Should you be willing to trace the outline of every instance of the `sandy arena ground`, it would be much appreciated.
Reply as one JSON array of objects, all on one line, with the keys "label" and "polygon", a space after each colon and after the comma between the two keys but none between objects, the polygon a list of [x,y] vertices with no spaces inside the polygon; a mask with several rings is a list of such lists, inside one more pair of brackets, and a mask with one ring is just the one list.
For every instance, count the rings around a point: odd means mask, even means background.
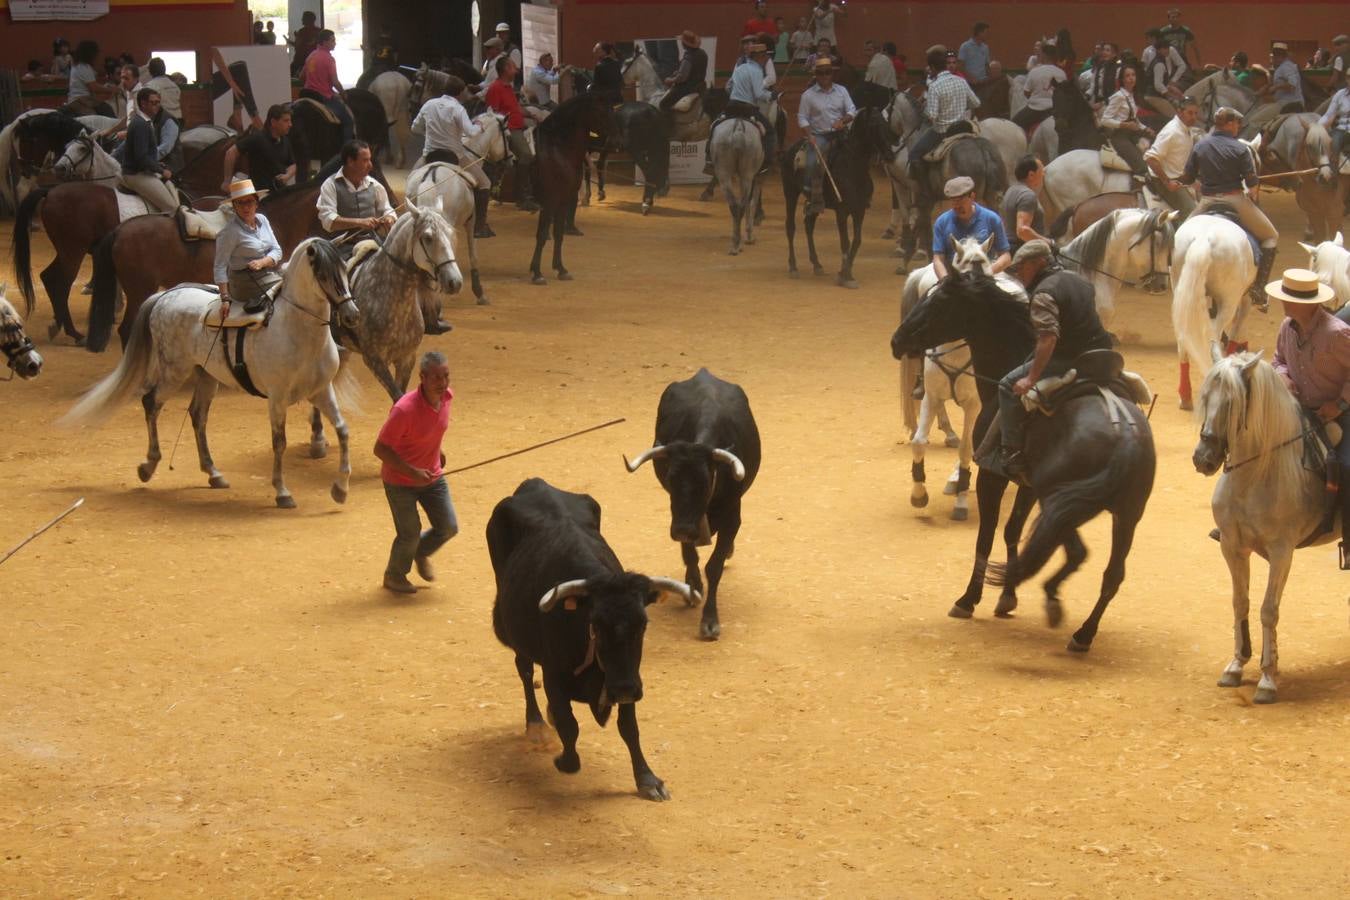
[{"label": "sandy arena ground", "polygon": [[[644,219],[632,186],[580,214],[586,237],[565,243],[573,283],[527,284],[533,218],[499,206],[482,253],[491,306],[446,300],[455,332],[426,343],[449,353],[457,396],[446,450],[454,467],[623,415],[627,424],[452,478],[462,532],[436,559],[440,580],[404,600],[379,588],[392,527],[371,448],[388,403],[363,367],[364,409],[351,411],[355,470],[349,503],[337,507],[327,494],[337,461],[307,459],[302,411],[292,411],[288,474],[299,510],[274,508],[265,406],[236,390],[219,396],[210,423],[215,459],[234,487],[212,492],[197,469],[190,433],[148,486],[135,478],[146,436],[137,404],[95,433],[57,429],[53,421],[118,358],[44,340],[51,313],[44,295],[30,325],[48,362],[38,381],[0,386],[5,426],[0,448],[1,546],[8,547],[81,495],[86,506],[5,565],[0,582],[7,624],[0,664],[0,892],[5,896],[757,896],[928,897],[1344,896],[1350,689],[1346,583],[1327,547],[1300,552],[1285,596],[1279,705],[1252,706],[1256,664],[1239,691],[1214,686],[1232,650],[1228,573],[1208,532],[1211,482],[1190,465],[1198,425],[1177,408],[1168,297],[1126,292],[1117,322],[1129,361],[1163,393],[1152,419],[1160,472],[1121,590],[1089,655],[1069,655],[1064,643],[1093,603],[1108,544],[1103,520],[1085,531],[1092,557],[1065,590],[1069,628],[1046,629],[1038,584],[1025,587],[1016,619],[993,620],[991,596],[970,622],[945,615],[968,578],[976,523],[949,522],[950,497],[912,510],[890,341],[900,288],[875,209],[856,270],[863,290],[842,291],[828,278],[786,278],[780,191],[771,185],[761,243],[728,258],[726,209],[679,187]],[[639,712],[648,759],[674,795],[665,805],[638,799],[619,734],[581,718],[582,772],[566,777],[525,740],[518,678],[490,628],[493,582],[483,535],[492,506],[529,475],[594,495],[604,508],[605,535],[630,569],[681,576],[664,494],[649,471],[626,475],[619,454],[648,447],[661,388],[703,366],[746,387],[764,437],[764,468],[748,497],[738,552],[723,581],[721,642],[697,641],[697,611],[652,607]],[[1284,234],[1280,266],[1305,263],[1291,198],[1267,199]],[[1254,315],[1253,346],[1273,347],[1277,315]],[[930,450],[930,487],[946,478],[956,451]],[[181,394],[162,416],[166,457],[187,397]],[[821,241],[828,270],[838,265],[831,221]]]}]

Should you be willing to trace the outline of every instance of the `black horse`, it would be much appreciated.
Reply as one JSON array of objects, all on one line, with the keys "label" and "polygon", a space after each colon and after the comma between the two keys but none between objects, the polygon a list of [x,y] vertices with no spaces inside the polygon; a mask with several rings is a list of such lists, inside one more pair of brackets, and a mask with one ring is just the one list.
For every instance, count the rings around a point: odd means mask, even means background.
[{"label": "black horse", "polygon": [[[330,121],[316,103],[296,101],[292,106],[293,127],[290,136],[297,170],[296,183],[302,183],[309,178],[311,162],[323,163],[340,152],[342,144],[340,125]],[[378,159],[388,143],[388,132],[383,105],[374,94],[366,90],[352,88],[345,91],[346,101],[354,120],[356,137],[368,143],[371,148],[372,159]]]},{"label": "black horse", "polygon": [[[874,159],[889,152],[893,136],[883,111],[868,107],[860,110],[842,138],[835,140],[827,155],[820,177],[824,179],[823,192],[826,207],[835,210],[841,249],[841,267],[837,277],[837,285],[852,288],[859,286],[853,276],[852,266],[860,245],[862,223],[873,192],[871,165]],[[785,226],[789,249],[789,276],[798,277],[795,249],[796,209],[805,187],[804,172],[796,171],[795,160],[806,141],[799,141],[784,151],[781,162],[781,178],[786,203]],[[824,275],[814,244],[814,229],[818,214],[808,213],[804,219],[809,257],[815,275]],[[850,219],[852,223],[852,239],[848,234]]]},{"label": "black horse", "polygon": [[1057,82],[1053,87],[1053,117],[1058,140],[1058,153],[1062,155],[1073,150],[1085,149],[1098,150],[1106,141],[1097,125],[1093,109],[1073,80]]},{"label": "black horse", "polygon": [[606,140],[598,141],[599,156],[596,166],[598,199],[605,200],[605,172],[608,155],[612,152],[628,152],[644,175],[642,215],[649,214],[658,193],[664,196],[669,186],[670,150],[669,120],[658,108],[648,103],[629,101],[611,110]]},{"label": "black horse", "polygon": [[564,229],[574,221],[587,146],[592,133],[604,137],[609,125],[609,107],[597,96],[585,93],[573,97],[559,105],[553,113],[535,128],[536,152],[532,168],[532,179],[537,202],[541,205],[536,233],[536,243],[531,264],[532,284],[546,284],[540,270],[542,251],[552,229],[554,248],[552,266],[560,280],[571,280],[561,258]]},{"label": "black horse", "polygon": [[[1007,480],[982,467],[977,478],[980,526],[971,583],[949,614],[968,619],[979,601],[986,568],[991,582],[1005,587],[995,615],[1007,615],[1016,605],[1015,587],[1040,571],[1058,546],[1066,550],[1066,564],[1045,583],[1047,616],[1053,627],[1063,618],[1057,589],[1088,555],[1077,529],[1104,510],[1113,514],[1112,548],[1096,606],[1069,642],[1068,649],[1085,653],[1090,647],[1105,609],[1123,581],[1125,560],[1151,490],[1157,462],[1147,418],[1134,404],[1123,404],[1114,417],[1096,391],[1064,399],[1054,416],[1034,418],[1026,431],[1032,490],[1020,487],[1007,526],[1008,564],[990,567],[988,557]],[[1036,344],[1027,309],[982,272],[949,275],[903,322],[892,337],[892,353],[897,359],[949,341],[966,340],[970,347],[983,406],[975,431],[976,442],[981,444],[997,410],[997,381],[1026,359]],[[1034,496],[1040,500],[1042,512],[1020,556],[1015,548]]]}]

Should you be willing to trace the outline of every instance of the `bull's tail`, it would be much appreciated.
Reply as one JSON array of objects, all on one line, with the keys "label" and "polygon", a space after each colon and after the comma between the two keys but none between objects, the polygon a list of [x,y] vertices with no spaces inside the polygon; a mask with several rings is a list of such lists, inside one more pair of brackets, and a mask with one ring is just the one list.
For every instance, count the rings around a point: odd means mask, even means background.
[{"label": "bull's tail", "polygon": [[130,338],[118,366],[107,376],[91,388],[59,421],[62,426],[96,425],[105,420],[119,406],[125,403],[135,391],[144,389],[151,358],[153,340],[150,327],[151,317],[160,298],[157,294],[142,305],[133,324]]},{"label": "bull's tail", "polygon": [[40,203],[47,195],[49,188],[42,187],[31,191],[20,205],[16,215],[13,235],[14,273],[25,303],[25,316],[31,315],[36,303],[31,267],[31,227]]}]

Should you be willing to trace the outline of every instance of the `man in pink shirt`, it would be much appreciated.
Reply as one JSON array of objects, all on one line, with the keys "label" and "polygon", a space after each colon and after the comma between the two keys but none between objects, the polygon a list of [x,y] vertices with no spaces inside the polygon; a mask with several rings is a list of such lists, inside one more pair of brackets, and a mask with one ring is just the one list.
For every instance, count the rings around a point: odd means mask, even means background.
[{"label": "man in pink shirt", "polygon": [[332,53],[336,45],[336,38],[333,31],[324,28],[319,34],[317,47],[310,53],[304,62],[302,96],[307,92],[313,93],[338,119],[342,130],[342,143],[346,144],[355,137],[354,124],[351,113],[343,99],[343,88],[338,78],[336,62]]},{"label": "man in pink shirt", "polygon": [[[382,461],[381,474],[396,530],[382,585],[395,593],[414,594],[417,588],[406,578],[414,562],[420,577],[429,582],[435,577],[428,557],[458,533],[458,522],[443,472],[445,458],[440,446],[448,425],[453,394],[449,387],[449,368],[445,355],[431,350],[421,357],[419,388],[402,396],[394,405],[377,439],[373,453]],[[427,515],[429,527],[423,532],[417,508],[419,503]]]}]

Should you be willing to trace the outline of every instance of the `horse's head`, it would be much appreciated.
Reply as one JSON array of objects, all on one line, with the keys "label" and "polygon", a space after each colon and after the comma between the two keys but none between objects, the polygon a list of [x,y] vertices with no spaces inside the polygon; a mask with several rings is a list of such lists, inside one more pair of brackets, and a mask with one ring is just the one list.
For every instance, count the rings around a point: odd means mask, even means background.
[{"label": "horse's head", "polygon": [[621,71],[624,83],[631,85],[647,80],[649,76],[655,76],[655,69],[650,59],[646,54],[642,41],[635,41],[633,55],[623,62]]},{"label": "horse's head", "polygon": [[[1318,170],[1316,178],[1319,184],[1329,190],[1335,187],[1338,177],[1339,159],[1333,161],[1331,157],[1331,136],[1318,120],[1313,120],[1306,124],[1303,150],[1307,158]],[[1291,117],[1291,121],[1298,121],[1298,117]]]},{"label": "horse's head", "polygon": [[902,90],[897,92],[889,105],[887,115],[889,125],[896,139],[906,144],[923,123],[922,109],[910,93]]},{"label": "horse's head", "polygon": [[78,177],[82,169],[91,168],[95,157],[96,147],[93,135],[84,134],[77,137],[66,145],[61,155],[53,165],[53,170],[61,180],[70,180]]},{"label": "horse's head", "polygon": [[1171,257],[1176,230],[1183,215],[1178,211],[1167,209],[1123,210],[1113,211],[1117,227],[1123,224],[1122,220],[1129,219],[1133,229],[1127,249],[1130,255],[1131,271],[1137,271],[1147,264],[1149,276],[1165,273]]},{"label": "horse's head", "polygon": [[1214,365],[1202,383],[1196,415],[1203,421],[1199,441],[1193,453],[1193,462],[1197,471],[1207,476],[1217,473],[1228,458],[1230,448],[1239,440],[1239,433],[1247,427],[1249,414],[1254,404],[1255,379],[1262,364],[1273,374],[1273,369],[1262,363],[1262,352],[1244,352],[1223,358],[1215,346],[1214,351]]},{"label": "horse's head", "polygon": [[455,257],[453,230],[442,214],[442,197],[437,195],[431,205],[425,208],[412,208],[408,214],[410,235],[410,257],[412,264],[424,272],[436,289],[444,293],[457,294],[463,286],[463,278]]},{"label": "horse's head", "polygon": [[355,327],[359,321],[360,313],[351,295],[346,269],[346,263],[331,242],[321,238],[309,238],[299,245],[286,265],[286,288],[288,292],[293,278],[299,277],[312,282],[313,289],[322,294],[329,305],[335,309],[340,325],[350,328]]},{"label": "horse's head", "polygon": [[1054,83],[1052,90],[1052,108],[1056,131],[1063,133],[1070,131],[1078,123],[1092,117],[1092,110],[1076,84],[1076,80],[1071,79]]},{"label": "horse's head", "polygon": [[0,351],[6,356],[8,367],[23,379],[30,379],[39,375],[43,364],[43,359],[25,332],[22,320],[15,309],[4,296],[5,286],[0,284]]},{"label": "horse's head", "polygon": [[889,159],[893,148],[895,138],[884,112],[875,106],[865,106],[857,110],[857,115],[849,129],[849,138],[869,157],[876,156],[884,160]]},{"label": "horse's head", "polygon": [[980,299],[986,291],[1002,292],[993,279],[979,271],[954,272],[938,284],[930,294],[906,315],[891,339],[892,354],[896,359],[923,354],[926,349],[969,337],[970,325],[981,317]]},{"label": "horse's head", "polygon": [[952,239],[952,268],[958,272],[968,272],[988,275],[991,264],[989,254],[993,244],[994,236],[990,235],[984,242],[979,242],[974,238]]},{"label": "horse's head", "polygon": [[1308,269],[1317,273],[1320,281],[1332,287],[1336,294],[1333,304],[1343,304],[1350,299],[1350,252],[1345,247],[1343,232],[1337,231],[1333,240],[1325,241],[1315,246],[1300,241],[1300,247],[1309,253]]}]

